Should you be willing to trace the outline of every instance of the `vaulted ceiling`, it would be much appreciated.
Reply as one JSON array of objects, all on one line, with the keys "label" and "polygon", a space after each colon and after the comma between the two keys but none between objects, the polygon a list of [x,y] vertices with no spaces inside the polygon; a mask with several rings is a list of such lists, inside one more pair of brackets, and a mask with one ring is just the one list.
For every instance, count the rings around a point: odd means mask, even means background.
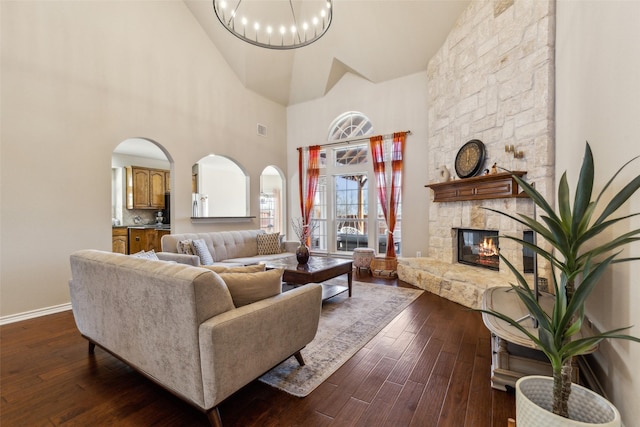
[{"label": "vaulted ceiling", "polygon": [[[426,69],[429,60],[439,49],[461,13],[468,5],[471,0],[333,0],[333,21],[327,33],[317,42],[302,48],[283,51],[261,48],[243,42],[225,30],[215,16],[212,0],[183,0],[195,18],[245,86],[269,99],[286,106],[322,97],[348,72],[377,83],[417,73]],[[279,2],[288,0],[263,0],[267,2]]]}]

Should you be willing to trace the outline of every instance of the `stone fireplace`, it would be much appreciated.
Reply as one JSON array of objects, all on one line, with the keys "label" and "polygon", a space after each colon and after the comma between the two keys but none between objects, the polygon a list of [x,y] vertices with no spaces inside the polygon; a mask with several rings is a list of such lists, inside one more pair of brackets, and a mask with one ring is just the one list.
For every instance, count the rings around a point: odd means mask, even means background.
[{"label": "stone fireplace", "polygon": [[[461,16],[439,51],[429,62],[427,72],[427,91],[429,135],[427,141],[429,153],[426,163],[429,184],[440,182],[442,168],[447,167],[453,174],[456,152],[470,139],[479,139],[484,143],[487,155],[481,170],[490,170],[494,164],[498,170],[524,171],[523,180],[532,183],[553,205],[554,201],[554,82],[555,2],[507,2],[473,1]],[[493,286],[506,286],[515,279],[507,267],[499,266],[496,271],[457,263],[457,229],[497,230],[500,235],[523,237],[525,230],[515,221],[499,213],[534,215],[532,200],[515,196],[486,199],[479,197],[469,200],[433,202],[433,190],[426,188],[428,232],[427,257],[399,259],[398,273],[400,279],[470,307],[480,307],[483,290]],[[522,247],[514,241],[500,238],[500,252],[533,283],[533,276],[528,265],[524,265]],[[538,271],[541,277],[548,277],[547,267],[541,264]]]}]

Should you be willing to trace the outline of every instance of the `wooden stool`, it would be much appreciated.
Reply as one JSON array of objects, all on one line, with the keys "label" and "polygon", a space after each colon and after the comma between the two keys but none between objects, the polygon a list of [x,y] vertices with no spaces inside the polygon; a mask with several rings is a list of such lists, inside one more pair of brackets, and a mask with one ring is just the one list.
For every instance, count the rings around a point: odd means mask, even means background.
[{"label": "wooden stool", "polygon": [[359,272],[361,268],[367,269],[369,272],[371,269],[370,264],[375,258],[375,250],[371,248],[358,247],[353,249],[353,265]]}]

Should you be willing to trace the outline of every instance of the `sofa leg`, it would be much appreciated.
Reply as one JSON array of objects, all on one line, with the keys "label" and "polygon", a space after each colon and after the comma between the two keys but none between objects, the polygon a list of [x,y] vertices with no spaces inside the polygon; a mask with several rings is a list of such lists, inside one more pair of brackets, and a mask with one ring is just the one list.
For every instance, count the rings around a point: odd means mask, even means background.
[{"label": "sofa leg", "polygon": [[294,355],[300,366],[305,366],[305,364],[304,360],[300,351],[299,351],[294,354]]},{"label": "sofa leg", "polygon": [[95,348],[96,344],[90,341],[88,343],[88,354],[93,355],[95,352]]},{"label": "sofa leg", "polygon": [[211,426],[214,427],[222,427],[222,421],[219,412],[218,407],[216,406],[207,412],[207,416]]}]

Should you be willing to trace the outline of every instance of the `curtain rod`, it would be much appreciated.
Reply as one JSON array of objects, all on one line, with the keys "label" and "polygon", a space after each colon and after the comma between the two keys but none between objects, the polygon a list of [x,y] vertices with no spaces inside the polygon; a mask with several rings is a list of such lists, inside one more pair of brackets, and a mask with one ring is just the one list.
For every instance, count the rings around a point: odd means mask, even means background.
[{"label": "curtain rod", "polygon": [[[377,135],[374,135],[370,137],[364,137],[344,140],[333,142],[323,144],[319,144],[320,147],[324,147],[342,144],[349,144],[353,142],[367,141],[371,140],[369,139]],[[393,137],[393,133],[389,133],[391,134],[386,134],[382,135],[383,139],[388,139]],[[405,135],[410,135],[412,131],[408,130],[404,132],[407,134]],[[297,147],[297,150],[300,150],[306,147]]]}]

